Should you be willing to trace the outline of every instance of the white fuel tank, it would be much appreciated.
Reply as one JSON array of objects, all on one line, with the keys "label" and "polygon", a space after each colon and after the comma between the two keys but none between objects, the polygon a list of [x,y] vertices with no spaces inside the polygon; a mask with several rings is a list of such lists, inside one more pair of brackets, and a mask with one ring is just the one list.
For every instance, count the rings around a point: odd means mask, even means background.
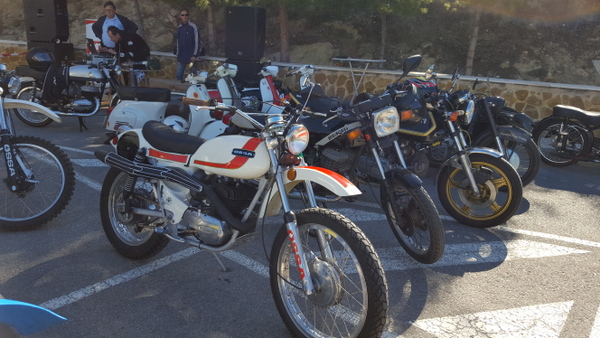
[{"label": "white fuel tank", "polygon": [[258,178],[266,173],[270,167],[270,160],[268,152],[263,140],[253,137],[238,135],[227,135],[208,140],[200,147],[192,157],[191,164],[199,167],[206,172],[241,179],[253,179]]}]

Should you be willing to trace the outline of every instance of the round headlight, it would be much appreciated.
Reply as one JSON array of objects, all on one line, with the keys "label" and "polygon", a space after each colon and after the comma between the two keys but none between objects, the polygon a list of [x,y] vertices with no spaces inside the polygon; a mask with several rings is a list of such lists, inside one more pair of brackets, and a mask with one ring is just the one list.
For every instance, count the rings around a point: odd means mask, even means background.
[{"label": "round headlight", "polygon": [[19,77],[13,76],[12,76],[9,81],[8,86],[9,91],[12,95],[16,95],[20,89],[21,85],[21,80]]},{"label": "round headlight", "polygon": [[472,119],[474,115],[475,104],[474,100],[469,100],[466,109],[463,111],[465,111],[464,115],[464,119],[466,124],[470,124]]},{"label": "round headlight", "polygon": [[389,106],[379,110],[372,113],[373,127],[376,133],[377,137],[383,137],[391,135],[399,130],[399,117],[397,109],[393,106]]},{"label": "round headlight", "polygon": [[309,138],[309,133],[304,125],[296,124],[291,127],[286,137],[286,141],[289,152],[294,155],[297,155],[303,152],[306,148],[308,144]]}]

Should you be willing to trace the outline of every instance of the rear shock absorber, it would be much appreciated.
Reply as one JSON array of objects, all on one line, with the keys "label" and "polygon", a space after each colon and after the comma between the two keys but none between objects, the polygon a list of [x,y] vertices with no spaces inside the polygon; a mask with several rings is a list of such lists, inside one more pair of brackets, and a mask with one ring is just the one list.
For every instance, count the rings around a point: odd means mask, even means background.
[{"label": "rear shock absorber", "polygon": [[[132,194],[138,177],[132,174],[129,174],[123,188],[123,197],[125,204],[125,208],[124,213],[131,213],[131,200],[130,198]],[[137,152],[133,161],[135,163],[144,163],[146,160],[146,148],[140,148]]]}]

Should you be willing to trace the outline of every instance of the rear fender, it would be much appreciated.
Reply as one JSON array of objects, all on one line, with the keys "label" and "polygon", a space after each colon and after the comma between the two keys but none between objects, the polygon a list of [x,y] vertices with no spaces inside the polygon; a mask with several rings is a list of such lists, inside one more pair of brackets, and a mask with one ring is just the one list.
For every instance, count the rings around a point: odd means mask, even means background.
[{"label": "rear fender", "polygon": [[[282,175],[286,193],[288,193],[297,185],[309,181],[322,186],[329,190],[334,194],[341,197],[346,197],[360,195],[361,191],[351,182],[343,176],[330,170],[324,168],[308,166],[296,167],[285,170]],[[269,193],[270,197],[265,215],[266,216],[276,215],[279,211],[281,207],[281,201],[277,185],[274,185]],[[295,178],[292,180],[293,175],[290,171],[295,172]],[[266,208],[264,202],[262,208]]]},{"label": "rear fender", "polygon": [[[502,139],[522,144],[526,144],[531,138],[531,134],[524,130],[520,128],[509,126],[497,126],[498,134]],[[474,144],[479,145],[485,146],[484,141],[489,138],[493,139],[492,130],[487,130],[480,135],[477,139]]]}]

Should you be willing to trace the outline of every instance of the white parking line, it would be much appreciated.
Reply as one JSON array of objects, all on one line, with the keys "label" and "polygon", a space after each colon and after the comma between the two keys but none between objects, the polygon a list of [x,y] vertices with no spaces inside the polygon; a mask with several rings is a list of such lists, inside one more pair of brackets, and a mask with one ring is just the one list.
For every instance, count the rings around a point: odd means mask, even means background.
[{"label": "white parking line", "polygon": [[595,319],[589,338],[596,338],[600,337],[600,308],[599,308],[597,313]]}]

